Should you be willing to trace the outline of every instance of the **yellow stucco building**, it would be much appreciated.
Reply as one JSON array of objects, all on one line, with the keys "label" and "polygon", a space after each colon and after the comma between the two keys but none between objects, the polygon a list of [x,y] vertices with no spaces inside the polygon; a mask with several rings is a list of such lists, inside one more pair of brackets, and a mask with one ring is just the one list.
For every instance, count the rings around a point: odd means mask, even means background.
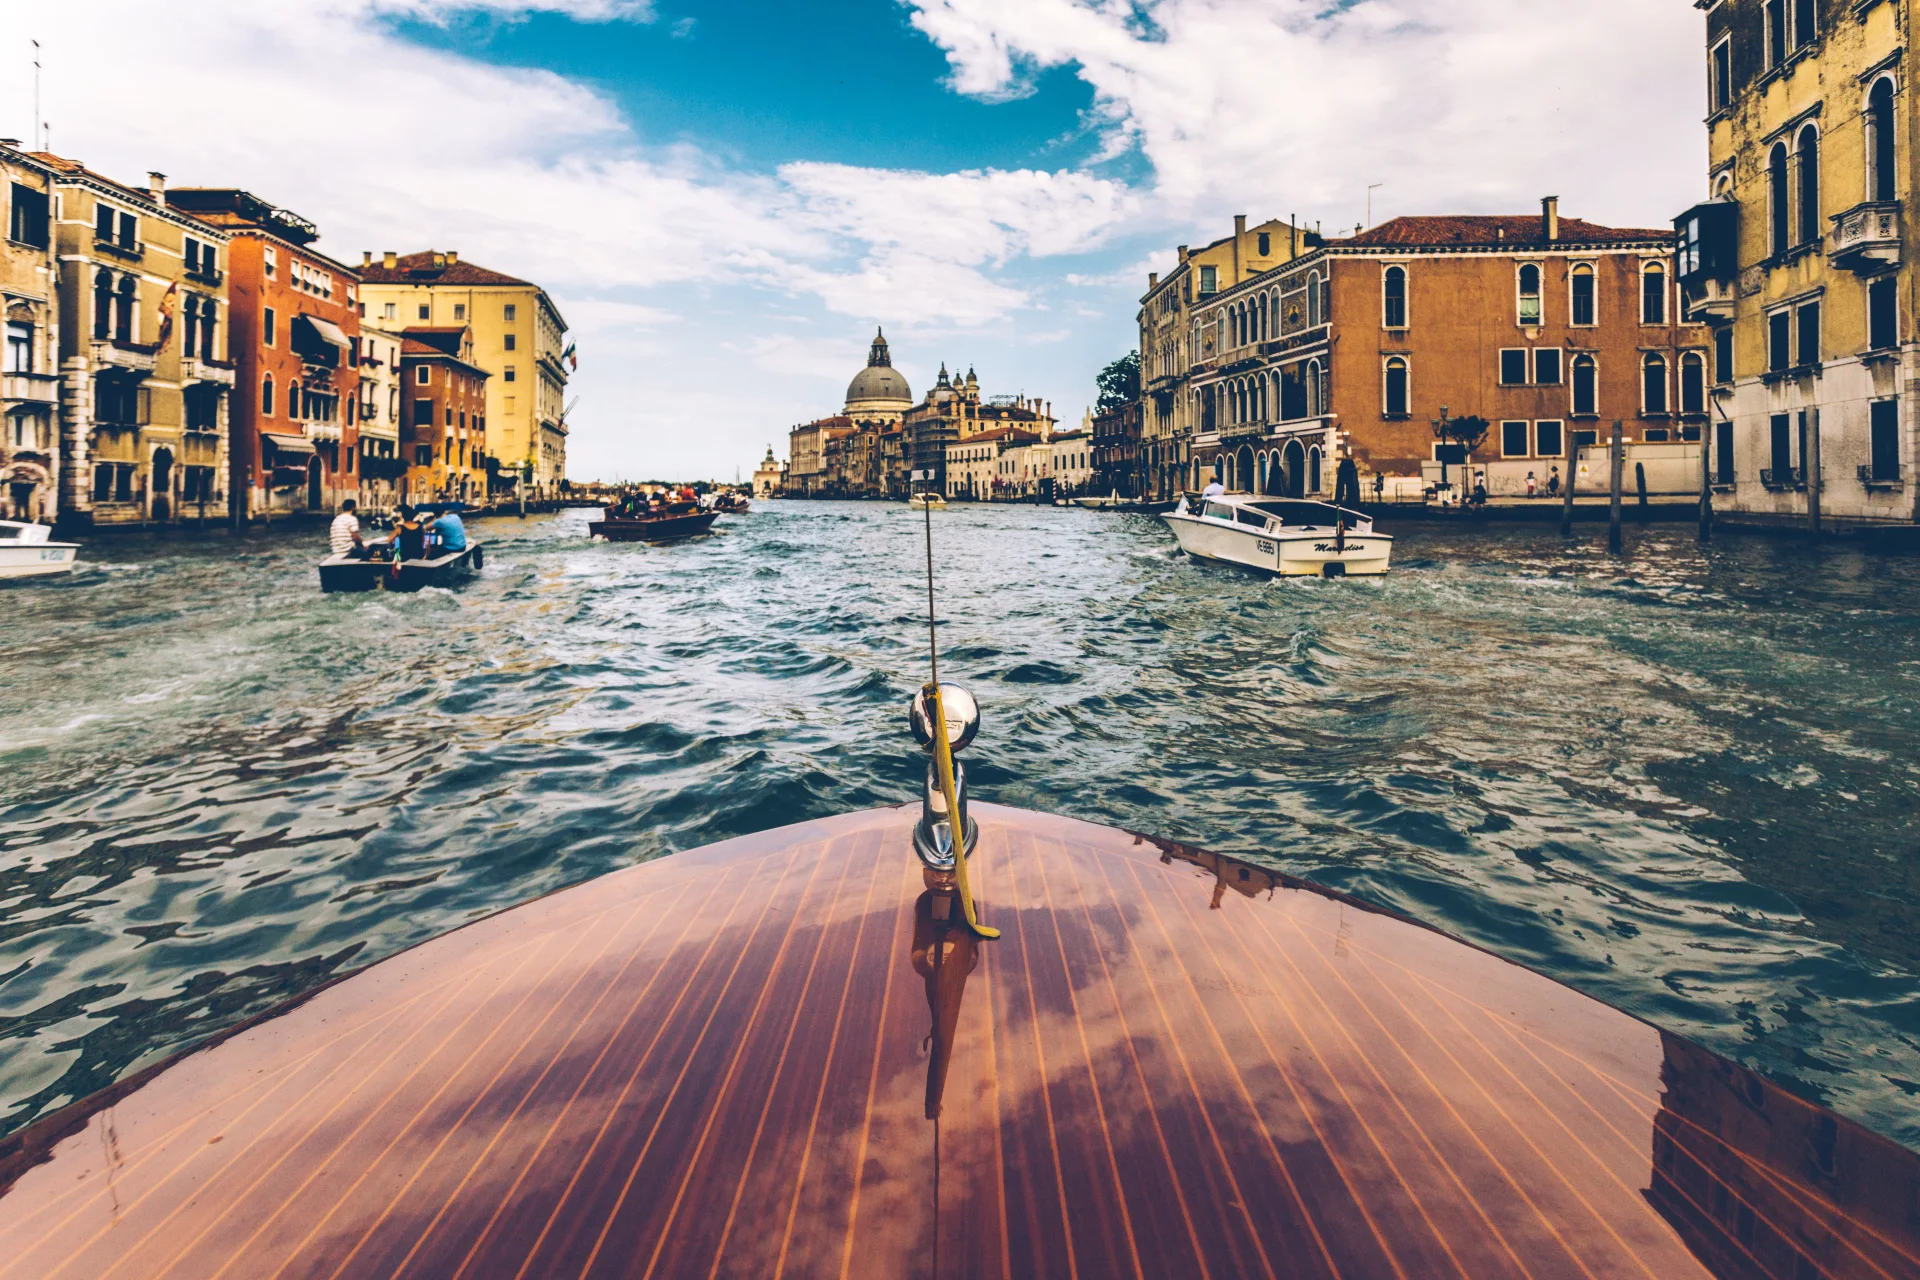
[{"label": "yellow stucco building", "polygon": [[1905,210],[1914,197],[1914,117],[1905,99],[1920,58],[1912,37],[1910,0],[1696,0],[1706,16],[1709,153],[1708,198],[1678,218],[1678,275],[1692,317],[1713,326],[1711,446],[1706,461],[1717,509],[1754,523],[1865,525],[1920,518],[1920,489],[1914,485],[1916,393],[1914,233]]},{"label": "yellow stucco building", "polygon": [[515,473],[531,465],[533,485],[529,497],[552,497],[566,474],[565,390],[571,359],[567,354],[566,322],[547,293],[538,285],[461,260],[457,251],[426,251],[402,256],[388,251],[378,260],[368,253],[361,270],[363,315],[369,322],[393,331],[422,326],[465,326],[472,330],[472,362],[487,372],[488,447],[498,466],[497,490],[511,491]]}]

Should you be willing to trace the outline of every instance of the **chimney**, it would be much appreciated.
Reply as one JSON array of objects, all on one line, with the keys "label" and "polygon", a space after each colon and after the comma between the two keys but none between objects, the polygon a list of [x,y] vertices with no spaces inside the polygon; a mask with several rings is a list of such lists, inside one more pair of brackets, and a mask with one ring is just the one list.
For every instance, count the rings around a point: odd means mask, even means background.
[{"label": "chimney", "polygon": [[397,269],[397,255],[395,251],[390,250],[382,251],[382,267],[388,270],[392,270]]},{"label": "chimney", "polygon": [[1178,258],[1181,263],[1185,263],[1189,255],[1188,246],[1181,245],[1177,247]]},{"label": "chimney", "polygon": [[448,265],[458,264],[459,256],[457,251],[447,251],[445,258]]},{"label": "chimney", "polygon": [[372,251],[363,250],[363,270],[372,266]]},{"label": "chimney", "polygon": [[148,174],[148,189],[151,196],[157,204],[165,206],[166,174],[151,170]]},{"label": "chimney", "polygon": [[1559,238],[1558,196],[1549,196],[1541,199],[1543,234],[1546,241],[1555,243]]},{"label": "chimney", "polygon": [[1236,237],[1244,237],[1246,230],[1247,216],[1243,214],[1234,216],[1234,228]]},{"label": "chimney", "polygon": [[1149,290],[1156,288],[1158,283],[1158,272],[1149,272]]},{"label": "chimney", "polygon": [[437,251],[433,251],[431,257],[432,264],[436,268],[444,268],[446,264],[446,256],[443,252]]}]

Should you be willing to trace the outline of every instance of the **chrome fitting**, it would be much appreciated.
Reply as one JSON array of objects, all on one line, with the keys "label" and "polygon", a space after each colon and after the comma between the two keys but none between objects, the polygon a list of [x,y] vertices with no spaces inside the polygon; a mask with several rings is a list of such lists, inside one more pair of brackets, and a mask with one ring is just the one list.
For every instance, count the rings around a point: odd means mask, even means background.
[{"label": "chrome fitting", "polygon": [[[929,871],[951,875],[955,865],[952,834],[956,824],[949,821],[934,762],[928,761],[925,778],[922,815],[914,830],[915,851]],[[958,828],[964,833],[963,851],[969,858],[978,842],[978,826],[968,815],[968,793],[964,767],[956,760],[953,765],[956,796],[959,810]]]}]

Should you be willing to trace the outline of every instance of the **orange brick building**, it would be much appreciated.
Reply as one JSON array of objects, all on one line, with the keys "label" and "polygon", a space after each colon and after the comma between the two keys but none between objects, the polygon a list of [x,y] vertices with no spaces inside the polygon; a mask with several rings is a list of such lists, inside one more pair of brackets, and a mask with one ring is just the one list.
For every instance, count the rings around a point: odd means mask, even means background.
[{"label": "orange brick building", "polygon": [[403,417],[399,448],[408,465],[401,492],[402,501],[481,500],[487,495],[487,372],[472,363],[474,342],[470,327],[417,327],[404,330],[401,355]]},{"label": "orange brick building", "polygon": [[1625,438],[1676,475],[1694,458],[1707,413],[1708,333],[1681,322],[1674,287],[1673,238],[1670,230],[1608,228],[1561,216],[1550,198],[1539,215],[1401,217],[1346,239],[1332,240],[1196,305],[1193,433],[1186,474],[1172,478],[1198,488],[1216,468],[1229,488],[1285,494],[1331,494],[1336,460],[1350,452],[1364,475],[1419,477],[1440,455],[1431,420],[1477,414],[1490,422],[1489,436],[1472,460],[1494,491],[1519,492],[1530,470],[1542,485],[1568,446],[1604,442],[1616,417],[1623,420]]},{"label": "orange brick building", "polygon": [[237,370],[230,414],[229,459],[232,520],[243,524],[251,515],[336,511],[344,500],[358,497],[356,409],[358,403],[356,271],[310,247],[319,234],[312,223],[242,190],[226,188],[175,188],[169,202],[230,234],[227,267],[231,313],[229,351]]}]

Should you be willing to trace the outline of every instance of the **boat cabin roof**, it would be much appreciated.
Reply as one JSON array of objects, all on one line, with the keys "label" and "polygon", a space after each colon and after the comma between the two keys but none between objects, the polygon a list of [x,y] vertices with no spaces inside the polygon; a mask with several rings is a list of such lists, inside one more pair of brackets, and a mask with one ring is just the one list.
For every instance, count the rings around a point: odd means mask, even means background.
[{"label": "boat cabin roof", "polygon": [[651,861],[486,919],[374,965],[13,1135],[0,1149],[0,1245],[12,1276],[186,1275],[1399,1276],[1887,1277],[1920,1275],[1919,1157],[1708,1051],[1434,930],[1243,860],[1065,819],[977,804],[981,841],[969,864],[994,941],[936,920],[902,808],[808,823]]},{"label": "boat cabin roof", "polygon": [[1361,512],[1310,499],[1286,499],[1243,494],[1221,494],[1205,499],[1205,503],[1226,505],[1241,510],[1256,511],[1279,521],[1286,526],[1334,526],[1343,515],[1349,527],[1371,522],[1371,517]]}]

